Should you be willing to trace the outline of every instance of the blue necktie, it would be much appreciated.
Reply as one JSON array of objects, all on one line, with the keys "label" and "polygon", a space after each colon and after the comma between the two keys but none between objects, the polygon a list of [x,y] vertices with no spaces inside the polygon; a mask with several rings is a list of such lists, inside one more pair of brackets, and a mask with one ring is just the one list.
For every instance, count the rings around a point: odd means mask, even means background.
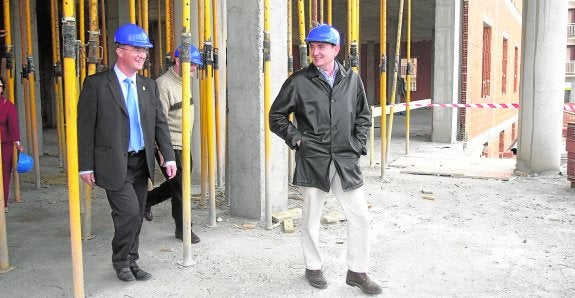
[{"label": "blue necktie", "polygon": [[129,116],[130,132],[129,151],[138,151],[142,148],[144,143],[139,120],[138,114],[137,103],[132,85],[132,80],[127,77],[124,81],[127,86],[127,94],[126,103]]}]

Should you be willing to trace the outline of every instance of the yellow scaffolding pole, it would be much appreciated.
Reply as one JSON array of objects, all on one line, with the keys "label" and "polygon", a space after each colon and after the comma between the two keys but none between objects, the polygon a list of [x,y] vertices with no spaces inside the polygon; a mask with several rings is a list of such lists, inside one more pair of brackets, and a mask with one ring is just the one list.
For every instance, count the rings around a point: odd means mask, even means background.
[{"label": "yellow scaffolding pole", "polygon": [[406,89],[407,87],[406,96],[406,126],[405,137],[406,141],[405,154],[409,154],[410,144],[410,110],[411,88],[411,75],[412,71],[411,54],[411,0],[407,0],[407,43],[406,47],[407,51],[407,60],[406,83]]},{"label": "yellow scaffolding pole", "polygon": [[225,122],[225,115],[223,115],[224,120],[222,120],[221,106],[219,93],[220,89],[219,70],[219,55],[218,32],[218,19],[217,0],[212,0],[213,30],[213,54],[214,84],[215,118],[215,134],[216,142],[217,186],[222,187],[224,183],[224,165],[225,163],[223,151],[222,137],[223,133],[221,122]]},{"label": "yellow scaffolding pole", "polygon": [[[31,130],[33,150],[33,157],[36,162],[34,163],[35,183],[36,190],[40,188],[40,164],[38,142],[38,135],[36,106],[35,87],[35,72],[30,69],[28,73],[29,89],[29,94],[31,126]],[[26,18],[27,52],[28,56],[27,58],[30,68],[32,68],[33,55],[31,17],[30,8],[30,0],[25,0]]]},{"label": "yellow scaffolding pole", "polygon": [[387,53],[386,55],[387,47],[387,0],[380,0],[380,60],[380,80],[379,84],[380,88],[380,104],[382,111],[380,122],[381,158],[380,166],[381,164],[381,178],[383,178],[385,173],[385,169],[387,165],[387,151],[386,140],[387,108]]},{"label": "yellow scaffolding pole", "polygon": [[[3,183],[0,183],[0,274],[5,273],[14,269],[15,268],[9,264],[9,254],[7,238],[6,221]],[[10,1],[5,0],[3,1],[4,19],[4,28],[6,31],[6,37],[5,37],[7,52],[11,54],[11,34],[10,11]],[[14,87],[13,69],[10,55],[8,57],[7,61],[6,74],[8,89],[8,95],[10,100],[13,101],[14,95],[13,89]],[[3,181],[2,170],[2,166],[0,162],[0,181]],[[1,147],[0,149],[0,157],[1,155]]]},{"label": "yellow scaffolding pole", "polygon": [[135,24],[136,24],[136,5],[135,0],[129,0],[129,11],[130,23]]},{"label": "yellow scaffolding pole", "polygon": [[[14,89],[15,85],[14,82],[15,66],[13,62],[12,27],[9,0],[4,0],[4,16],[5,40],[6,54],[5,52],[6,62],[6,70],[5,77],[7,86],[4,87],[6,93],[6,88],[8,91],[8,99],[13,103],[15,103],[15,94]],[[17,171],[17,161],[18,153],[17,148],[14,148],[13,153],[13,165],[12,170],[14,190],[14,198],[17,203],[21,201],[20,184],[19,175]]]},{"label": "yellow scaffolding pole", "polygon": [[157,52],[160,56],[158,60],[159,60],[158,68],[160,71],[160,73],[162,73],[163,67],[163,57],[160,55],[163,55],[164,51],[163,50],[162,21],[162,17],[161,0],[157,0],[157,5],[158,33],[158,39],[157,46],[158,50]]},{"label": "yellow scaffolding pole", "polygon": [[[148,6],[148,0],[140,0],[140,7],[141,25],[142,29],[143,28],[144,32],[149,35],[148,24],[149,19]],[[145,76],[149,76],[150,74],[150,57],[147,57],[146,64],[145,62],[145,67],[143,70],[143,75]]]},{"label": "yellow scaffolding pole", "polygon": [[300,68],[308,66],[308,59],[307,46],[305,42],[306,31],[305,24],[304,0],[298,0],[298,12],[299,46],[299,52]]},{"label": "yellow scaffolding pole", "polygon": [[30,111],[30,105],[29,86],[28,73],[31,67],[31,61],[27,61],[26,31],[26,27],[25,23],[26,18],[25,5],[19,5],[20,22],[20,26],[19,30],[20,34],[21,56],[22,65],[21,78],[21,82],[23,89],[23,94],[24,110],[27,142],[29,151],[32,144],[31,120]]},{"label": "yellow scaffolding pole", "polygon": [[[392,79],[392,89],[391,98],[394,102],[396,95],[398,74],[400,66],[400,53],[401,37],[403,17],[404,0],[400,0],[399,11],[398,23],[397,28],[397,33],[396,46],[394,60],[394,71]],[[387,148],[386,150],[386,154],[389,155],[389,153],[393,123],[394,113],[394,105],[391,105],[390,109],[389,124],[387,127],[388,129],[386,138],[387,140],[386,144]],[[382,110],[382,114],[386,112]],[[388,159],[386,155],[386,160]]]},{"label": "yellow scaffolding pole", "polygon": [[85,26],[85,1],[80,0],[78,8],[79,22],[79,28],[80,50],[80,56],[78,62],[80,63],[79,70],[80,74],[79,83],[79,87],[80,89],[86,76],[86,54],[85,31],[86,33]]},{"label": "yellow scaffolding pole", "polygon": [[[200,172],[200,186],[201,190],[200,197],[200,206],[204,208],[207,204],[208,188],[208,153],[207,132],[206,95],[206,77],[207,79],[206,70],[206,64],[203,67],[199,68],[200,88],[200,98],[198,102],[200,103],[200,146],[201,150]],[[198,0],[198,39],[200,42],[204,41],[204,0]],[[202,50],[205,57],[205,49],[201,43]]]},{"label": "yellow scaffolding pole", "polygon": [[77,102],[78,96],[76,80],[76,59],[75,42],[77,38],[76,27],[74,15],[74,6],[72,1],[63,0],[64,15],[63,19],[62,32],[64,48],[63,51],[64,81],[65,87],[67,149],[68,169],[69,216],[70,218],[71,250],[73,271],[74,293],[74,297],[84,297],[83,269],[81,236],[79,178],[77,143]]},{"label": "yellow scaffolding pole", "polygon": [[173,33],[172,35],[173,27],[173,15],[172,4],[173,6],[172,0],[165,0],[165,11],[166,19],[165,17],[166,47],[166,53],[167,53],[165,58],[166,62],[166,69],[170,67],[171,65],[168,61],[172,62],[171,61],[171,54],[170,54],[173,49]]},{"label": "yellow scaffolding pole", "polygon": [[216,226],[216,204],[215,199],[216,195],[215,186],[215,167],[216,163],[215,156],[215,114],[213,100],[213,84],[214,76],[213,78],[212,27],[212,14],[211,1],[204,1],[204,44],[206,80],[205,86],[206,98],[205,102],[206,106],[205,110],[206,116],[206,123],[208,171],[208,182],[210,199],[209,200],[209,224],[212,228]]},{"label": "yellow scaffolding pole", "polygon": [[327,0],[327,24],[332,25],[332,0]]},{"label": "yellow scaffolding pole", "polygon": [[[89,37],[87,57],[88,69],[88,75],[96,74],[97,66],[99,62],[99,36],[98,11],[98,5],[97,0],[89,0]],[[84,240],[93,238],[91,222],[92,216],[91,206],[92,198],[92,187],[86,183],[82,183],[84,196],[83,194],[83,214],[82,235]]]},{"label": "yellow scaffolding pole", "polygon": [[191,27],[190,0],[184,0],[182,3],[182,43],[180,59],[181,59],[182,93],[182,163],[182,202],[183,224],[183,260],[182,265],[186,267],[192,265],[191,238],[191,199],[190,195],[191,187],[191,181],[190,177],[191,171],[191,138],[191,123],[190,125],[191,113],[190,101],[191,95],[190,89],[191,83],[190,50],[191,40]]},{"label": "yellow scaffolding pole", "polygon": [[107,37],[106,20],[106,14],[105,1],[100,1],[100,12],[101,26],[102,54],[103,52],[101,64],[105,65],[103,66],[108,66],[108,42]]},{"label": "yellow scaffolding pole", "polygon": [[271,36],[270,31],[271,27],[270,14],[270,0],[264,0],[264,42],[263,46],[264,76],[264,128],[265,150],[265,212],[266,226],[267,230],[272,229],[272,207],[271,162],[271,133],[269,125],[269,112],[271,105],[271,43]]},{"label": "yellow scaffolding pole", "polygon": [[[0,183],[0,228],[0,274],[5,273],[14,269],[14,267],[10,265],[9,260],[9,254],[7,242],[6,219],[5,213],[4,198],[4,190],[3,183]],[[3,179],[2,166],[0,162],[0,179]],[[0,149],[0,156],[1,154],[1,147]]]},{"label": "yellow scaffolding pole", "polygon": [[[287,27],[287,37],[288,43],[287,41],[288,65],[288,77],[292,74],[294,69],[293,62],[293,53],[292,46],[293,42],[292,37],[292,26],[293,22],[292,5],[292,0],[288,0],[287,3],[288,26]],[[292,183],[290,182],[293,181],[293,175],[295,164],[295,157],[294,150],[288,148],[288,183]],[[293,113],[289,116],[291,121],[293,121]],[[266,118],[265,121],[269,121]]]},{"label": "yellow scaffolding pole", "polygon": [[53,89],[56,102],[56,110],[58,146],[59,165],[64,169],[66,168],[65,159],[65,142],[64,119],[63,99],[62,90],[62,76],[60,50],[60,36],[58,23],[59,17],[58,18],[59,12],[57,0],[51,0],[51,19],[52,37],[53,71],[54,75],[53,80]]}]

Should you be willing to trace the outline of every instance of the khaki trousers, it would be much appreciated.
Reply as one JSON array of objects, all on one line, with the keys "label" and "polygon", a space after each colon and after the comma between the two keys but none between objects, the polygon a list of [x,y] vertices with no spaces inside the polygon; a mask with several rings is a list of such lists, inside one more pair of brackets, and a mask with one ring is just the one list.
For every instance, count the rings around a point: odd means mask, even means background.
[{"label": "khaki trousers", "polygon": [[[343,209],[347,222],[347,261],[348,269],[355,272],[364,273],[368,272],[369,260],[369,218],[367,202],[365,198],[363,186],[350,191],[344,192],[341,185],[341,181],[339,175],[337,175],[334,163],[332,161],[329,174],[331,190]],[[302,214],[302,244],[306,268],[312,270],[317,270],[321,269],[322,261],[319,249],[319,233],[320,223],[325,196],[327,193],[317,188],[311,187],[302,187],[304,198],[304,202]]]}]

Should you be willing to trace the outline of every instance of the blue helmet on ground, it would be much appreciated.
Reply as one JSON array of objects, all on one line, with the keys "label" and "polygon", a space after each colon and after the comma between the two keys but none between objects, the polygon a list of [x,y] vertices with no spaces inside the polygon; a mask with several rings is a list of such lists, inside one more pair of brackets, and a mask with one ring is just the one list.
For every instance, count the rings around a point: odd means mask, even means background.
[{"label": "blue helmet on ground", "polygon": [[329,25],[325,24],[321,24],[311,30],[308,35],[306,39],[306,43],[315,42],[321,42],[330,43],[334,45],[340,45],[340,35],[338,31],[333,27]]},{"label": "blue helmet on ground", "polygon": [[[192,45],[190,45],[190,62],[201,66],[203,65],[203,59],[202,55],[196,47]],[[174,53],[174,57],[180,57],[181,53],[180,52],[181,46],[177,47]]]},{"label": "blue helmet on ground", "polygon": [[153,45],[151,44],[147,34],[142,28],[134,24],[126,24],[119,27],[116,31],[114,37],[114,42],[119,44],[128,45],[141,48],[153,48]]},{"label": "blue helmet on ground", "polygon": [[33,167],[34,163],[34,161],[32,157],[25,153],[21,152],[19,152],[17,166],[17,171],[20,173],[27,173],[31,171]]}]

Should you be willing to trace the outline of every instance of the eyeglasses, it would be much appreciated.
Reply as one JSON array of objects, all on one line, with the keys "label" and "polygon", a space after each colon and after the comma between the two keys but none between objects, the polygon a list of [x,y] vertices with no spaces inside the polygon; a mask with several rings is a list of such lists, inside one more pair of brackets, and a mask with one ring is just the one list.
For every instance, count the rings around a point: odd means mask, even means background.
[{"label": "eyeglasses", "polygon": [[146,48],[136,48],[132,49],[130,48],[120,47],[120,49],[129,51],[134,52],[138,54],[146,54],[146,56],[149,52],[150,51]]}]

